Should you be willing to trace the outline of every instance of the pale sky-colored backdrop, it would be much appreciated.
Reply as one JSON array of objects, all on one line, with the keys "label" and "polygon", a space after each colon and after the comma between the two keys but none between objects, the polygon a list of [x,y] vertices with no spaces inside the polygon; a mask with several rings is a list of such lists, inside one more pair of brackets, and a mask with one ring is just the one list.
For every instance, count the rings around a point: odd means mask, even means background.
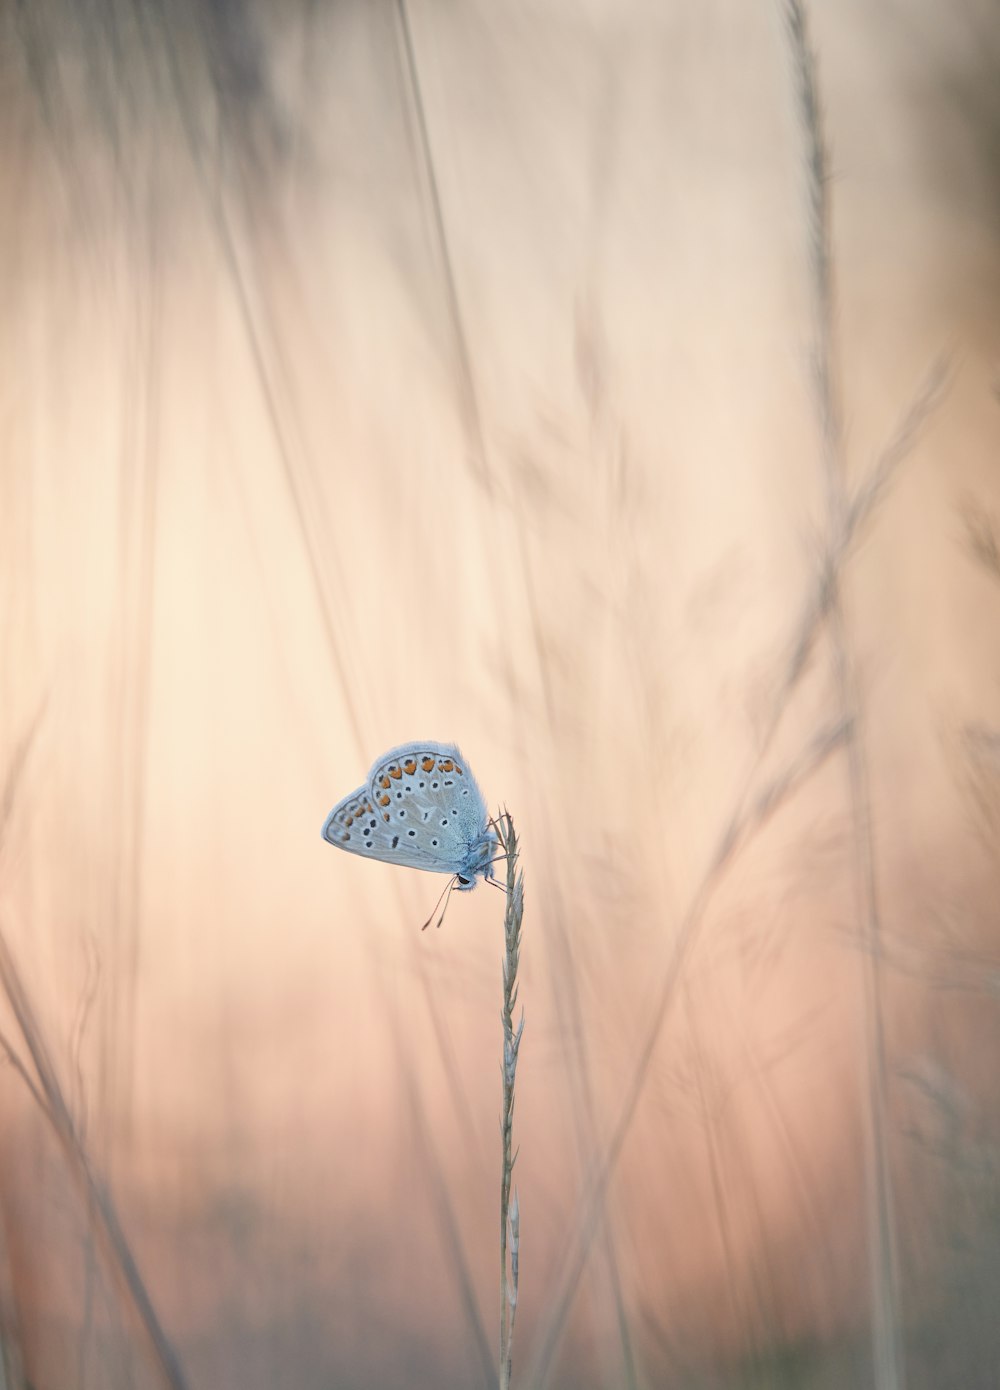
[{"label": "pale sky-colored backdrop", "polygon": [[[1000,395],[1000,27],[988,3],[817,3],[812,14],[830,153],[838,364],[849,486],[863,487],[943,352],[949,378],[850,550],[844,570],[845,641],[861,702],[855,737],[870,790],[871,838],[858,834],[843,743],[806,773],[802,761],[844,714],[824,623],[773,740],[765,736],[831,538],[808,356],[812,331],[803,132],[781,6],[630,1],[291,5],[42,0],[0,20],[0,772],[4,777],[0,926],[93,1173],[109,1192],[162,1326],[196,1390],[489,1386],[495,1339],[502,896],[485,888],[453,899],[442,930],[420,933],[442,881],[338,854],[319,839],[323,817],[389,745],[421,737],[460,744],[493,808],[508,806],[524,841],[523,1035],[516,1115],[522,1251],[514,1384],[577,1387],[872,1384],[872,1129],[886,1142],[899,1340],[910,1386],[981,1385],[997,1358],[1000,985]],[[162,1385],[154,1355],[49,1120],[10,1061],[0,1071],[0,1328],[7,1384],[45,1389]],[[873,1007],[856,848],[873,846],[885,1063],[880,1096],[871,1100]],[[711,872],[741,795],[753,807],[790,772],[799,780]],[[30,1072],[29,1046],[5,997],[0,1028]]]}]

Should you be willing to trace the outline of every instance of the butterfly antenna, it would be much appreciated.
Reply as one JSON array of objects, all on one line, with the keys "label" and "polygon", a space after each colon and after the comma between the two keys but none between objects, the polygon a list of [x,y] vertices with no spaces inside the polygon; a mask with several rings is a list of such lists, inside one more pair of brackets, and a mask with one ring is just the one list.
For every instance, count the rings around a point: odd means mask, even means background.
[{"label": "butterfly antenna", "polygon": [[439,896],[434,909],[428,918],[421,927],[421,931],[425,931],[429,926],[443,899],[444,905],[435,927],[440,927],[447,909],[448,902],[451,893],[457,882],[457,876],[453,874],[445,888]]}]

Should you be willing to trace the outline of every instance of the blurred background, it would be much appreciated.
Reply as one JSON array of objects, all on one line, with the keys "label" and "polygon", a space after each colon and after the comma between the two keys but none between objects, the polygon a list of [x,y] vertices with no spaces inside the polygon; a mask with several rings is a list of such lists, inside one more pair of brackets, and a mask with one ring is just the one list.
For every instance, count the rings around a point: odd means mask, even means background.
[{"label": "blurred background", "polygon": [[828,146],[842,493],[828,489],[812,364],[815,292],[801,73],[782,5],[358,0],[40,0],[4,5],[0,19],[0,1334],[3,1389],[452,1387],[496,1384],[502,896],[485,888],[453,899],[441,931],[419,931],[444,880],[335,853],[319,839],[324,816],[390,745],[423,738],[459,743],[493,809],[506,804],[522,837],[526,888],[521,993],[526,1018],[515,1119],[522,1251],[513,1384],[525,1387],[996,1387],[1000,1360],[1000,300],[1000,21],[990,0],[818,0],[810,13]]}]

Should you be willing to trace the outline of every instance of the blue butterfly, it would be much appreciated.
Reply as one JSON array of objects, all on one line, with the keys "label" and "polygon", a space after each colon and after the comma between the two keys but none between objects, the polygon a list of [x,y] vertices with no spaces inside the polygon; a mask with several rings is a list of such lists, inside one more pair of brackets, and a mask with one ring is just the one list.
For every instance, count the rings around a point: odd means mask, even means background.
[{"label": "blue butterfly", "polygon": [[475,888],[477,878],[493,879],[492,863],[498,843],[481,791],[457,747],[425,741],[404,744],[385,753],[372,767],[366,784],[336,804],[323,825],[323,837],[331,844],[350,853],[393,864],[454,875],[460,891]]}]

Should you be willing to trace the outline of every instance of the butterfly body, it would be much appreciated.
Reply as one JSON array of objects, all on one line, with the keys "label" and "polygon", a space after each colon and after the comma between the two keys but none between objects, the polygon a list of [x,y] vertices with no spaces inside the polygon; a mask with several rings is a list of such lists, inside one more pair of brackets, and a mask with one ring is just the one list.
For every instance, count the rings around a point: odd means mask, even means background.
[{"label": "butterfly body", "polygon": [[388,751],[374,763],[365,785],[339,802],[331,811],[323,827],[323,838],[334,846],[360,856],[409,867],[455,875],[459,890],[473,889],[479,876],[490,879],[498,839],[490,824],[484,798],[464,758],[455,746],[424,741],[405,744]]}]

